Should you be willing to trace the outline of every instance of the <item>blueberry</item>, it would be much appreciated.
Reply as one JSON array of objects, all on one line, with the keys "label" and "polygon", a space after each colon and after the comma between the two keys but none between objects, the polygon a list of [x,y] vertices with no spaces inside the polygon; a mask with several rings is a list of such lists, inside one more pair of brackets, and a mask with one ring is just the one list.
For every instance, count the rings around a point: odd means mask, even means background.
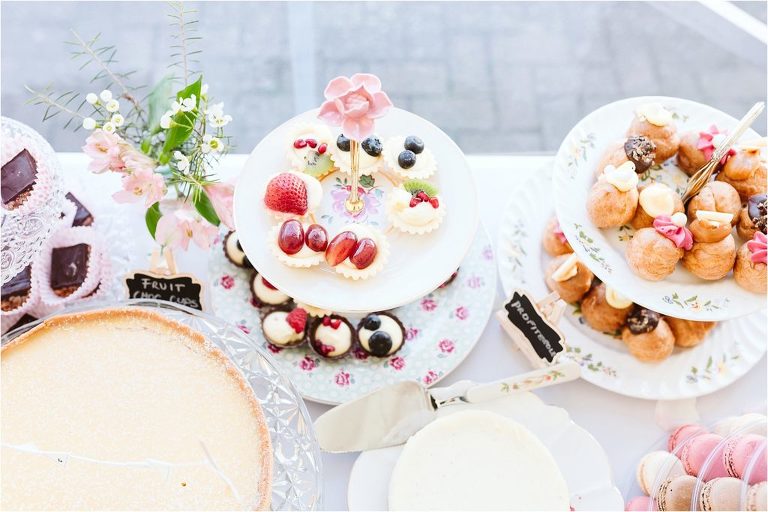
[{"label": "blueberry", "polygon": [[347,138],[342,134],[340,134],[337,139],[336,144],[337,146],[341,151],[348,152],[350,151],[350,140]]},{"label": "blueberry", "polygon": [[381,321],[378,315],[372,314],[366,317],[363,322],[363,327],[368,330],[372,331],[376,331],[381,325]]},{"label": "blueberry", "polygon": [[408,169],[414,166],[416,162],[416,156],[414,152],[410,150],[404,150],[399,154],[398,159],[398,163],[400,167],[404,169]]},{"label": "blueberry", "polygon": [[404,148],[411,151],[416,154],[420,154],[424,148],[424,143],[419,137],[411,135],[413,136],[407,136],[404,142]]},{"label": "blueberry", "polygon": [[371,136],[363,140],[361,145],[364,151],[369,155],[373,157],[377,157],[381,155],[383,148],[381,141],[376,136]]},{"label": "blueberry", "polygon": [[389,334],[383,331],[375,331],[370,337],[368,341],[369,349],[370,354],[377,357],[383,357],[389,354],[389,353],[392,348],[392,340]]}]

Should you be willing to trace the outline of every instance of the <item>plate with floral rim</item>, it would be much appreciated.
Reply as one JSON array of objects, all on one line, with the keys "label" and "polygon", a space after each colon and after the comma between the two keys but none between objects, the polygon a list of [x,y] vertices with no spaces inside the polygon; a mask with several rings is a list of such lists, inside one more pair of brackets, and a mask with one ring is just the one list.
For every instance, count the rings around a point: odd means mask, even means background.
[{"label": "plate with floral rim", "polygon": [[[212,248],[209,260],[210,298],[216,314],[238,327],[271,351],[280,370],[289,376],[304,398],[317,402],[335,405],[357,398],[381,387],[405,380],[416,380],[430,386],[442,379],[457,367],[474,347],[488,322],[496,295],[496,264],[490,240],[484,229],[480,229],[459,269],[457,276],[449,285],[435,290],[416,301],[392,310],[406,328],[406,340],[401,350],[387,358],[367,357],[360,349],[339,360],[323,359],[305,344],[295,348],[280,349],[267,343],[261,331],[259,309],[252,304],[249,279],[253,272],[233,266],[223,254],[221,235]],[[361,315],[345,314],[355,326]]]},{"label": "plate with floral rim", "polygon": [[[585,263],[601,280],[622,291],[635,302],[660,313],[697,321],[720,321],[748,314],[765,308],[767,297],[746,290],[737,285],[731,274],[717,281],[700,280],[678,264],[676,271],[664,280],[654,282],[645,280],[635,275],[626,263],[625,248],[634,231],[628,226],[609,229],[598,229],[589,219],[586,207],[588,193],[594,181],[594,171],[605,149],[625,133],[633,117],[636,108],[645,103],[659,103],[671,112],[679,133],[694,130],[702,130],[714,124],[723,131],[734,127],[738,120],[710,106],[683,99],[659,96],[630,98],[611,103],[597,109],[578,122],[565,138],[555,158],[553,183],[556,211],[566,237],[573,242],[573,249]],[[663,182],[681,194],[686,188],[687,177],[672,158],[662,164],[653,166],[641,176],[641,182]],[[760,137],[755,131],[750,129],[741,138],[745,140]],[[737,246],[744,242],[737,239]]]},{"label": "plate with floral rim", "polygon": [[[766,324],[767,319],[765,310],[719,323],[710,333],[705,341],[696,347],[687,349],[677,348],[670,357],[659,363],[652,364],[640,362],[630,354],[616,333],[600,333],[590,328],[583,320],[578,305],[570,304],[559,325],[568,342],[567,355],[582,367],[582,378],[600,387],[623,395],[646,399],[671,400],[702,396],[716,391],[730,384],[743,375],[765,354]],[[508,202],[503,216],[497,248],[497,258],[503,291],[508,295],[517,287],[528,290],[535,297],[543,297],[549,293],[544,280],[544,269],[550,258],[541,246],[541,236],[550,217],[554,215],[554,199],[551,193],[552,167],[546,167],[534,173],[514,191],[515,200]]]}]

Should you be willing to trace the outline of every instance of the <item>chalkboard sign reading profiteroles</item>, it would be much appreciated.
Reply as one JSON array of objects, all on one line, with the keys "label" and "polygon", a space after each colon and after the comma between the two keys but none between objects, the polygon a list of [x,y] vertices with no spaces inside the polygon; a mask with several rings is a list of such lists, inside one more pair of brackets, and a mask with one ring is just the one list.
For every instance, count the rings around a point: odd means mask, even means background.
[{"label": "chalkboard sign reading profiteroles", "polygon": [[149,299],[164,300],[202,311],[203,310],[202,285],[192,275],[184,274],[163,275],[149,271],[136,271],[126,276],[125,283],[129,298],[134,299]]},{"label": "chalkboard sign reading profiteroles", "polygon": [[510,300],[505,303],[504,310],[498,312],[498,318],[504,328],[532,363],[537,367],[544,367],[553,364],[558,355],[565,350],[564,338],[553,322],[543,314],[535,302],[523,290],[515,290]]}]

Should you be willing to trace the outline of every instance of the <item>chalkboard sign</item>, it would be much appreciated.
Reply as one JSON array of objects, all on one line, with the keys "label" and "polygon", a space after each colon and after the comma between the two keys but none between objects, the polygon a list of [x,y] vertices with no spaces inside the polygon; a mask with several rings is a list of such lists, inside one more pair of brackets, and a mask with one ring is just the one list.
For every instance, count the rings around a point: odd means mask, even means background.
[{"label": "chalkboard sign", "polygon": [[504,310],[498,312],[497,316],[502,325],[525,354],[535,366],[542,367],[553,363],[558,355],[565,350],[564,337],[555,326],[542,314],[537,306],[523,290],[515,290],[511,298],[504,306]]},{"label": "chalkboard sign", "polygon": [[126,276],[125,283],[129,298],[134,299],[151,299],[164,300],[202,311],[203,310],[202,285],[190,274],[175,274],[167,276],[147,271],[137,271]]}]

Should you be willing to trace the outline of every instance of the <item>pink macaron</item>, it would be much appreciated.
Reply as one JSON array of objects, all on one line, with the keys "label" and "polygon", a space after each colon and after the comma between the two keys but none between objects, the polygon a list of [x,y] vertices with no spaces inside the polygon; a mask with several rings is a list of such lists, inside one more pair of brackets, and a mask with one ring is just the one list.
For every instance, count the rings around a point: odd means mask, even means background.
[{"label": "pink macaron", "polygon": [[[720,477],[729,476],[723,463],[723,437],[716,434],[708,433],[696,436],[688,442],[684,443],[680,456],[681,461],[686,472],[690,475],[699,477],[706,481]],[[704,469],[705,464],[708,466]]]},{"label": "pink macaron", "polygon": [[[747,467],[755,456],[759,457],[761,453],[765,453],[766,438],[762,436],[754,434],[749,434],[741,436],[736,436],[729,439],[725,444],[723,451],[723,463],[730,477],[743,478]],[[753,469],[750,473],[749,483],[753,484],[765,479],[765,469],[757,466],[761,461],[757,460]]]},{"label": "pink macaron", "polygon": [[670,453],[675,453],[677,449],[678,456],[683,444],[694,437],[709,432],[706,428],[698,424],[683,424],[675,429],[668,438],[667,449]]},{"label": "pink macaron", "polygon": [[650,511],[654,510],[653,504],[651,499],[647,496],[636,496],[628,501],[625,505],[625,512],[631,512]]}]

